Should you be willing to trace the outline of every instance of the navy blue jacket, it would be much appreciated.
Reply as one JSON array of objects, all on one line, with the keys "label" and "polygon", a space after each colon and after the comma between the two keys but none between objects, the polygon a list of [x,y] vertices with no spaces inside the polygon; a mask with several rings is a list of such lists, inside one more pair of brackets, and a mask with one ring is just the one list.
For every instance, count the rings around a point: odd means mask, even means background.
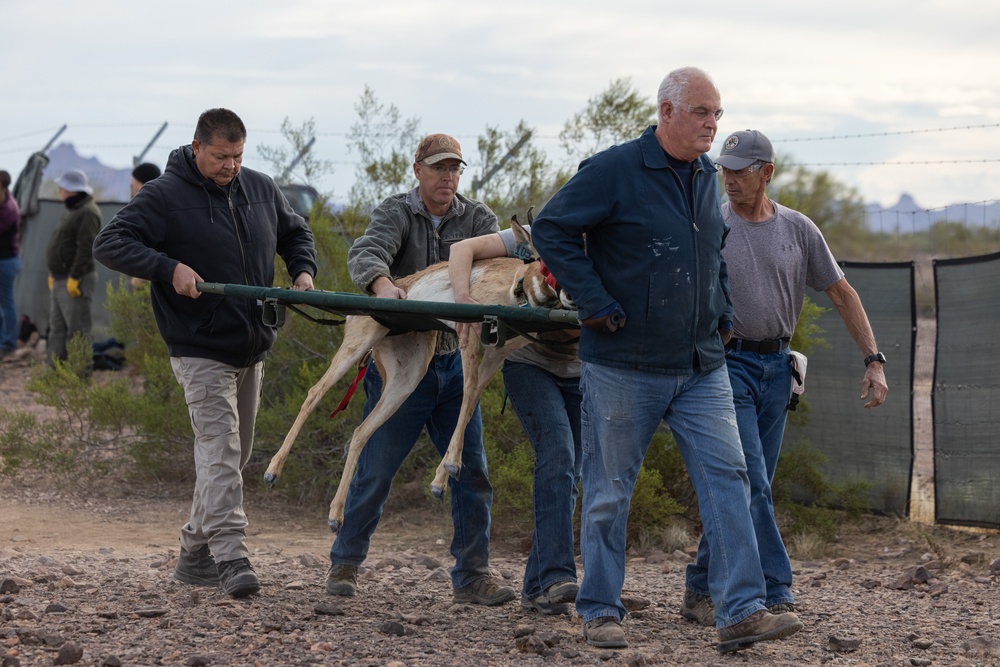
[{"label": "navy blue jacket", "polygon": [[604,366],[674,374],[719,368],[725,361],[725,351],[717,329],[721,321],[732,320],[727,271],[721,253],[727,229],[722,219],[716,167],[704,154],[695,161],[691,202],[685,197],[681,182],[650,126],[639,138],[608,149],[582,162],[579,170],[544,207],[532,226],[532,241],[551,272],[576,302],[582,320],[617,301],[626,313],[626,325],[614,333],[596,332],[583,327],[580,343],[580,359]]},{"label": "navy blue jacket", "polygon": [[249,298],[204,294],[195,299],[177,294],[172,285],[173,271],[179,262],[192,267],[205,281],[269,287],[273,286],[275,255],[281,255],[292,278],[301,272],[316,273],[316,257],[312,232],[302,217],[295,214],[270,177],[244,167],[226,189],[199,173],[190,146],[186,145],[172,151],[163,175],[146,184],[95,238],[94,257],[113,270],[150,281],[154,315],[171,356],[188,356],[211,359],[238,367],[249,367],[264,357],[276,338],[275,330],[263,324],[260,305]]}]

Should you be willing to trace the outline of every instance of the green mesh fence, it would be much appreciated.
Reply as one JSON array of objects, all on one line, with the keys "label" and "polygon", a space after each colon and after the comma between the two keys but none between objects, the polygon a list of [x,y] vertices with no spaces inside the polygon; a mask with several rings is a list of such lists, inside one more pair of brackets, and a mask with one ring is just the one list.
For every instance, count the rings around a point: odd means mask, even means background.
[{"label": "green mesh fence", "polygon": [[935,442],[934,470],[936,503],[935,516],[937,522],[1000,528],[1000,425],[1000,345],[997,341],[996,323],[1000,298],[1000,253],[986,256],[951,260],[939,260],[934,263],[937,311],[937,337],[934,381],[932,398]]},{"label": "green mesh fence", "polygon": [[886,403],[876,409],[865,409],[860,397],[865,368],[862,355],[836,310],[825,293],[810,293],[811,299],[828,310],[818,319],[826,344],[809,355],[805,397],[809,405],[808,423],[802,427],[788,423],[783,446],[805,439],[829,459],[822,472],[834,484],[856,479],[865,480],[871,484],[870,508],[874,511],[908,516],[913,459],[912,378],[915,332],[914,272],[912,263],[842,263],[847,279],[858,293],[868,315],[880,349],[888,358],[885,370],[890,391]]}]

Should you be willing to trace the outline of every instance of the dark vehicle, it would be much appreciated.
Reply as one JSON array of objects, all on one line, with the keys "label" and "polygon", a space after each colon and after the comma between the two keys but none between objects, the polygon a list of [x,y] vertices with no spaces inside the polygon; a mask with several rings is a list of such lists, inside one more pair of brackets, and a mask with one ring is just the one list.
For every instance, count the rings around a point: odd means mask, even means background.
[{"label": "dark vehicle", "polygon": [[279,185],[279,188],[286,198],[294,211],[308,221],[311,212],[316,202],[320,200],[320,196],[317,190],[311,186],[302,184],[288,183]]}]

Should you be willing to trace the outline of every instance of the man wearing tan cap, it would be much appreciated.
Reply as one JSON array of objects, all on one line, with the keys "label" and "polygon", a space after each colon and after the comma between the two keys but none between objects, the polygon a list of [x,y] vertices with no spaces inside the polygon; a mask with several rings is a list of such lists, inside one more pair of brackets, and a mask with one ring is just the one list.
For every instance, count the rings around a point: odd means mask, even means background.
[{"label": "man wearing tan cap", "polygon": [[[406,292],[393,281],[449,258],[450,247],[459,240],[499,232],[497,217],[486,205],[457,194],[460,177],[466,164],[458,141],[445,134],[431,134],[418,145],[413,166],[418,185],[410,191],[391,196],[375,207],[364,235],[357,239],[348,255],[348,267],[355,285],[364,292],[381,298],[406,299]],[[443,456],[456,425],[463,395],[462,363],[455,335],[441,332],[433,360],[420,384],[390,419],[375,432],[363,450],[347,496],[344,522],[330,550],[331,566],[325,587],[331,595],[352,596],[357,593],[357,572],[365,557],[396,473],[425,427],[439,454]],[[489,574],[490,508],[493,496],[483,447],[481,415],[478,406],[466,429],[460,477],[449,480],[454,534],[450,550],[456,561],[451,573],[455,602],[488,605],[502,604],[515,598],[513,588],[498,585]],[[381,397],[382,380],[374,364],[370,362],[365,375],[366,418]]]}]

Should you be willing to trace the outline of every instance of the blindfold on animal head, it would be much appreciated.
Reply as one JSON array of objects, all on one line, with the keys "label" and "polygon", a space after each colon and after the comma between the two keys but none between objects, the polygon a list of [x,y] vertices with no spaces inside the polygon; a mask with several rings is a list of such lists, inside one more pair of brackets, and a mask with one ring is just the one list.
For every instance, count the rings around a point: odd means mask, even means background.
[{"label": "blindfold on animal head", "polygon": [[[511,217],[511,226],[517,243],[515,255],[527,263],[537,263],[525,277],[525,295],[532,306],[537,307],[576,309],[576,307],[569,294],[562,289],[556,279],[541,260],[531,240],[530,225],[533,221],[532,208],[528,210],[528,226],[522,225],[518,220],[516,214]],[[529,280],[532,273],[537,280]]]}]

